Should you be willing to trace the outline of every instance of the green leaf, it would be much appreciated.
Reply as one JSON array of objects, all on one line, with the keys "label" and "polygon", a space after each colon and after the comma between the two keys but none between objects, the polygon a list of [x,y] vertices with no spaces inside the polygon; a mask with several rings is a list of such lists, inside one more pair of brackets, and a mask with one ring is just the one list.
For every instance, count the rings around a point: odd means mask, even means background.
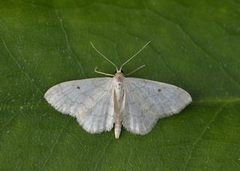
[{"label": "green leaf", "polygon": [[[214,0],[210,1],[170,0],[129,1],[125,0],[114,1],[106,0],[99,1],[79,0],[40,1],[17,0],[15,1],[0,1],[0,170],[240,170],[240,57],[240,3],[236,0],[224,1]],[[115,140],[113,131],[97,135],[93,135],[86,132],[80,127],[74,118],[61,114],[48,105],[43,96],[45,91],[53,85],[68,80],[98,77],[93,71],[96,66],[104,72],[114,73],[114,68],[106,61],[101,58],[90,46],[90,41],[107,56],[119,66],[150,39],[152,43],[133,61],[123,69],[127,72],[143,64],[148,66],[132,76],[174,84],[187,90],[193,96],[193,103],[178,115],[160,120],[150,133],[144,136],[134,135],[124,130],[119,140]]]}]

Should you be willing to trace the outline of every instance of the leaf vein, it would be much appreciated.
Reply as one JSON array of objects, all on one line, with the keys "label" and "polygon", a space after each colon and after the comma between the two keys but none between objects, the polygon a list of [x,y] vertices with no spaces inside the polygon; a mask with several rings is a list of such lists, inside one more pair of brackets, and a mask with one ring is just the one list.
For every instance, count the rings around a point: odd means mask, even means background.
[{"label": "leaf vein", "polygon": [[4,47],[6,50],[10,58],[12,59],[19,69],[31,83],[35,86],[36,90],[42,94],[43,94],[41,90],[37,85],[30,76],[26,71],[24,71],[21,65],[14,55],[12,53],[8,47],[4,39],[2,38],[1,37],[2,44],[3,42]]},{"label": "leaf vein", "polygon": [[81,72],[81,73],[84,77],[85,75],[82,64],[79,61],[76,54],[74,52],[71,47],[69,40],[69,38],[66,31],[64,26],[62,17],[59,14],[58,10],[56,9],[55,8],[55,12],[58,20],[60,24],[61,29],[64,35],[64,37],[67,49],[70,53],[69,57],[74,61],[75,61],[80,68]]},{"label": "leaf vein", "polygon": [[197,139],[193,142],[192,149],[190,151],[184,166],[184,170],[186,170],[186,168],[187,168],[192,157],[193,152],[196,148],[197,144],[202,140],[202,138],[210,128],[210,127],[216,120],[219,115],[223,110],[228,103],[229,105],[228,101],[227,103],[225,103],[217,110],[212,118],[206,125],[203,130],[200,134],[200,136],[196,138]]},{"label": "leaf vein", "polygon": [[40,168],[39,170],[44,170],[44,169],[46,166],[48,162],[51,158],[56,147],[59,142],[60,139],[66,129],[70,122],[71,118],[69,117],[68,121],[65,126],[61,129],[59,135],[57,137],[55,142],[52,146],[50,150],[49,154],[46,159],[43,163],[43,164]]},{"label": "leaf vein", "polygon": [[[232,80],[234,82],[240,87],[240,82],[236,79],[228,72],[227,71],[222,65],[220,65],[219,61],[212,55],[208,54],[210,53],[208,52],[196,42],[193,38],[189,33],[185,31],[181,25],[181,24],[178,23],[161,14],[155,10],[148,8],[148,12],[149,11],[157,15],[158,16],[159,16],[163,19],[169,22],[170,23],[174,24],[184,35],[186,35],[195,47],[196,48],[203,52],[207,57],[211,59],[216,63],[217,63],[221,70],[228,76],[229,76],[230,80]],[[212,58],[210,57],[212,56]]]}]

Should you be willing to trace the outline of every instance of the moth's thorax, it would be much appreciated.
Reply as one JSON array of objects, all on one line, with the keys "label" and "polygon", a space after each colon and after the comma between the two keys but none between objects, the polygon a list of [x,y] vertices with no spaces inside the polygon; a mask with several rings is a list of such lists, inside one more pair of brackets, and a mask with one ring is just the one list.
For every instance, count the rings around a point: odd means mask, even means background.
[{"label": "moth's thorax", "polygon": [[122,89],[123,83],[125,78],[122,72],[117,72],[114,77],[113,82],[115,90],[116,89]]},{"label": "moth's thorax", "polygon": [[117,72],[114,77],[113,79],[114,93],[117,105],[117,107],[119,111],[122,105],[124,92],[123,83],[124,85],[124,78],[125,78],[123,74],[124,73],[118,72]]}]

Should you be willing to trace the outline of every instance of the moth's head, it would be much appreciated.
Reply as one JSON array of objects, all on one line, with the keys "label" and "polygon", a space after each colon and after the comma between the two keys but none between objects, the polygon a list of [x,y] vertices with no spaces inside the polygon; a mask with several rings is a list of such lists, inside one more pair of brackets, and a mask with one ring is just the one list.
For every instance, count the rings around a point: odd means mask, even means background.
[{"label": "moth's head", "polygon": [[117,71],[115,75],[114,76],[115,81],[119,83],[123,82],[124,76],[124,75],[121,71]]},{"label": "moth's head", "polygon": [[115,76],[118,72],[119,73],[125,74],[124,73],[122,69],[118,69],[115,71]]},{"label": "moth's head", "polygon": [[122,70],[117,70],[114,76],[115,77],[124,77],[124,74]]}]

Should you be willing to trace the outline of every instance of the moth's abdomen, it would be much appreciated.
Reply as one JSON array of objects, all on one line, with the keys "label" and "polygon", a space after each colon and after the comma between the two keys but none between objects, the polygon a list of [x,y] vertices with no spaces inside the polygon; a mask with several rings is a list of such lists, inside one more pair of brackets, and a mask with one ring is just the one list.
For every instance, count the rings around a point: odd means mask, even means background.
[{"label": "moth's abdomen", "polygon": [[115,124],[114,132],[115,134],[115,138],[118,139],[120,135],[121,131],[122,123],[122,119],[121,121],[119,117],[116,117]]}]

